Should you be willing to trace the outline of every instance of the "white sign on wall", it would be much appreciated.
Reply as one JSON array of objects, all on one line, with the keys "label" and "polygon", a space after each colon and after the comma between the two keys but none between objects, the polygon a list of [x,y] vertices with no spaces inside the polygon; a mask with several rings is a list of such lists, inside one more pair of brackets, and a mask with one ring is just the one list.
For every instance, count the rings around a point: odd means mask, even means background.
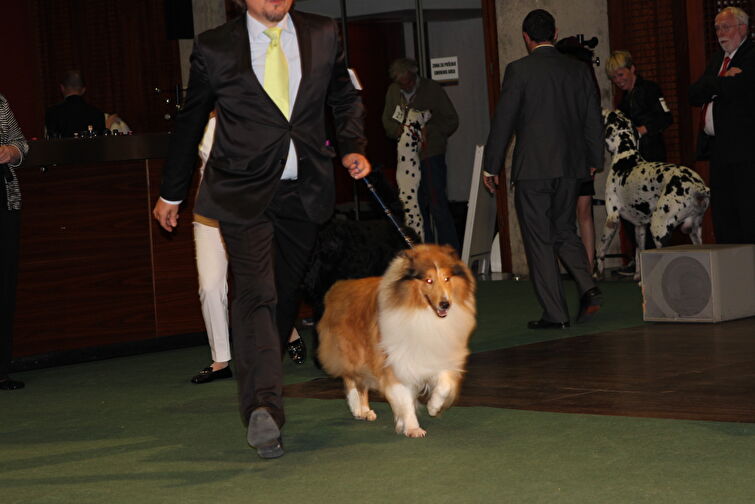
[{"label": "white sign on wall", "polygon": [[458,56],[450,56],[452,57],[435,58],[431,58],[431,79],[440,82],[453,81],[459,81],[458,64]]}]

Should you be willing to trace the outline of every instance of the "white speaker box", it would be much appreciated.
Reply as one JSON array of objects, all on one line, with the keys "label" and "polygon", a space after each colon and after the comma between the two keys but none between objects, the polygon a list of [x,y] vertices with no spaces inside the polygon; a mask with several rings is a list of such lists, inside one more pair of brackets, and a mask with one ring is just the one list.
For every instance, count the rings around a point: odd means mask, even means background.
[{"label": "white speaker box", "polygon": [[643,251],[640,258],[643,299],[644,321],[693,322],[714,322],[755,316],[755,245],[738,245],[719,244],[702,246],[686,245]]}]

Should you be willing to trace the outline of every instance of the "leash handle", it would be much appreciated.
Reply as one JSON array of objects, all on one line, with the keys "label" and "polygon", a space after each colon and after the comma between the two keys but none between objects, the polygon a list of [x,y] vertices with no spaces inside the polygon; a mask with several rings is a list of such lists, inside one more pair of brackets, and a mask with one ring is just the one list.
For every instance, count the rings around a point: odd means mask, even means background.
[{"label": "leash handle", "polygon": [[364,181],[372,195],[377,201],[382,208],[385,214],[393,224],[407,244],[410,248],[414,248],[415,245],[412,240],[404,231],[391,211],[384,202],[374,187],[368,179],[368,177],[364,177],[362,180]]}]

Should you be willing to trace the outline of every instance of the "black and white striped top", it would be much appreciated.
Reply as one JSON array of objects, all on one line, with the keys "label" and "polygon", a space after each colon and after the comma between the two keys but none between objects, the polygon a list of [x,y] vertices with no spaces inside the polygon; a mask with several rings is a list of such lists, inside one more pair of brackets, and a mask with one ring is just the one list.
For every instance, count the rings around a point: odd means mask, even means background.
[{"label": "black and white striped top", "polygon": [[24,155],[28,152],[28,145],[14,116],[5,97],[0,94],[0,145],[10,145],[17,148],[22,155],[17,164],[0,165],[3,166],[1,175],[4,181],[7,196],[8,210],[21,210],[21,195],[18,180],[13,168],[18,166],[22,163]]}]

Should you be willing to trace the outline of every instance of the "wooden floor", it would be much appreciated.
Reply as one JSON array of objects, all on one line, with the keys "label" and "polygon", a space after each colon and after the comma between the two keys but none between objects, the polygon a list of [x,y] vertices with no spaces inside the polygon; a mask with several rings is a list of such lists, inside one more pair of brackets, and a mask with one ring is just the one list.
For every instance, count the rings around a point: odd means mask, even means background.
[{"label": "wooden floor", "polygon": [[[563,339],[474,354],[469,357],[468,371],[457,406],[482,406],[556,412],[736,422],[755,422],[755,318],[716,324],[685,324],[649,323],[635,328]],[[284,395],[291,397],[308,397],[344,400],[340,380],[320,379],[314,381],[286,386]]]}]

